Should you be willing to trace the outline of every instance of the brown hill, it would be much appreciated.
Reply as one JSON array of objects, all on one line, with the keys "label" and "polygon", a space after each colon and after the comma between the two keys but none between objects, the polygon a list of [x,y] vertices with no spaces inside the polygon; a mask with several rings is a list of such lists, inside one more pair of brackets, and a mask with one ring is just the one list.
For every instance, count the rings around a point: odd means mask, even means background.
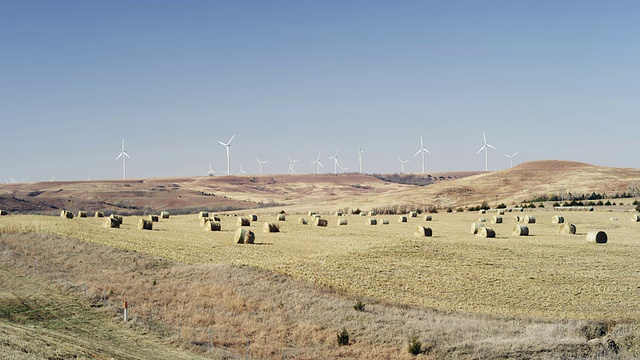
[{"label": "brown hill", "polygon": [[[582,194],[591,192],[612,194],[640,190],[640,170],[603,167],[568,161],[549,160],[524,163],[506,170],[495,172],[464,172],[431,174],[431,178],[416,174],[378,176],[353,174],[337,175],[298,175],[232,176],[105,181],[83,181],[6,184],[0,185],[0,209],[17,212],[57,213],[60,209],[114,212],[134,214],[151,213],[167,210],[173,213],[195,212],[201,210],[217,211],[251,209],[265,207],[285,208],[291,211],[312,209],[329,210],[347,207],[366,209],[375,206],[405,204],[417,206],[435,205],[456,207],[488,200],[491,205],[502,202],[510,205],[536,196],[563,193]],[[409,181],[420,185],[402,184]]]}]

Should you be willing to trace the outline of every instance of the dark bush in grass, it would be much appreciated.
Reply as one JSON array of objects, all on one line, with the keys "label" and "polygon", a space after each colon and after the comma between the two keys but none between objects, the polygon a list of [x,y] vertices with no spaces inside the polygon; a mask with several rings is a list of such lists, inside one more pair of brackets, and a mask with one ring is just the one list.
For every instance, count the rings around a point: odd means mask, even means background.
[{"label": "dark bush in grass", "polygon": [[342,346],[349,345],[349,334],[347,330],[343,327],[342,331],[337,334],[337,341],[339,346]]}]

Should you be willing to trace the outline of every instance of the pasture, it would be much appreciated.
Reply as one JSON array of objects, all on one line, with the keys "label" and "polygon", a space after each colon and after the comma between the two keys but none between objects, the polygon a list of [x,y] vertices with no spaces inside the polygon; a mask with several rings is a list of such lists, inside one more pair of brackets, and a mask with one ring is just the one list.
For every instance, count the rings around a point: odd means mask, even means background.
[{"label": "pasture", "polygon": [[[368,297],[385,302],[415,305],[450,312],[497,315],[501,317],[550,320],[571,319],[626,321],[637,322],[640,318],[640,289],[636,280],[640,277],[640,223],[631,222],[632,213],[588,212],[556,212],[549,209],[519,213],[506,213],[502,224],[484,223],[496,231],[496,238],[479,238],[469,232],[470,225],[480,217],[490,218],[495,214],[461,213],[432,213],[433,221],[424,221],[423,216],[407,217],[407,222],[398,222],[396,215],[378,215],[378,225],[367,225],[365,216],[347,215],[348,225],[338,226],[338,217],[328,213],[320,215],[329,220],[326,227],[298,224],[298,217],[313,219],[305,214],[287,214],[287,221],[276,221],[276,213],[257,212],[258,220],[248,227],[256,234],[254,245],[233,243],[233,235],[237,228],[235,216],[221,216],[222,231],[204,231],[197,214],[176,216],[153,223],[153,231],[139,230],[137,224],[140,217],[125,217],[120,229],[103,228],[104,218],[63,219],[59,217],[22,215],[2,217],[0,226],[21,227],[148,254],[189,264],[213,264],[246,265],[286,275],[313,283],[325,285],[355,297]],[[530,236],[514,236],[512,215],[534,215],[537,223],[527,224]],[[576,225],[577,235],[557,235],[558,224],[552,224],[552,217],[557,214],[564,216],[565,221]],[[609,241],[605,244],[586,243],[586,233],[594,230],[606,231]],[[413,233],[418,224],[433,229],[433,237],[416,237]],[[264,233],[261,228],[266,221],[279,223],[280,233]],[[383,226],[382,219],[391,220]]]}]

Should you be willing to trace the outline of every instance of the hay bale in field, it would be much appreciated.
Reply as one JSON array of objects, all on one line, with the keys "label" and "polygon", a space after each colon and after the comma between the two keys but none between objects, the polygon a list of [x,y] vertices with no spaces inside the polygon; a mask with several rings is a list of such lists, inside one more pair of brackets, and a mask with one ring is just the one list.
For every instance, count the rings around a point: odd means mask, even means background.
[{"label": "hay bale in field", "polygon": [[74,216],[72,212],[66,210],[62,210],[60,216],[63,218],[69,219],[73,219]]},{"label": "hay bale in field", "polygon": [[477,222],[482,223],[486,222],[487,221],[486,218],[479,218],[477,221]]},{"label": "hay bale in field", "polygon": [[201,226],[205,226],[207,222],[212,221],[212,219],[210,218],[200,218],[199,221]]},{"label": "hay bale in field", "polygon": [[560,234],[564,234],[571,235],[576,234],[576,227],[574,224],[568,223],[563,223],[558,230],[559,235]]},{"label": "hay bale in field", "polygon": [[299,218],[298,223],[302,225],[307,225],[308,223],[308,221],[304,218]]},{"label": "hay bale in field", "polygon": [[586,238],[587,242],[593,242],[601,244],[607,243],[608,239],[607,235],[605,232],[601,231],[590,231],[592,232],[588,232]]},{"label": "hay bale in field", "polygon": [[337,224],[340,225],[347,225],[348,223],[347,219],[338,219],[338,220]]},{"label": "hay bale in field", "polygon": [[516,236],[528,236],[529,234],[529,230],[527,226],[525,225],[517,224],[519,225],[515,225],[512,231],[512,234]]},{"label": "hay bale in field", "polygon": [[405,216],[399,216],[398,221],[399,222],[407,222],[407,217]]},{"label": "hay bale in field", "polygon": [[239,244],[253,244],[255,239],[255,234],[251,231],[247,229],[242,228],[238,228],[234,235],[234,241]]},{"label": "hay bale in field", "polygon": [[3,210],[0,210],[0,216],[4,216],[8,214],[7,211]]},{"label": "hay bale in field", "polygon": [[166,211],[163,211],[160,213],[160,217],[163,219],[169,219],[170,217],[170,213]]},{"label": "hay bale in field", "polygon": [[496,234],[494,230],[489,228],[483,227],[482,227],[478,229],[478,233],[476,235],[477,237],[486,238],[495,238]]},{"label": "hay bale in field", "polygon": [[618,221],[619,219],[615,217],[611,217],[610,220],[613,221]]},{"label": "hay bale in field", "polygon": [[368,216],[376,216],[377,214],[377,212],[375,211],[369,211],[368,214]]},{"label": "hay bale in field", "polygon": [[317,214],[317,212],[309,210],[307,214],[309,215],[307,216],[313,216],[313,215]]},{"label": "hay bale in field", "polygon": [[210,219],[204,223],[204,230],[207,231],[221,231],[221,223],[219,222],[213,221]]},{"label": "hay bale in field", "polygon": [[286,215],[283,213],[279,213],[277,216],[277,221],[286,221]]},{"label": "hay bale in field", "polygon": [[207,218],[209,217],[209,213],[205,211],[200,211],[198,216],[200,217],[198,218]]},{"label": "hay bale in field", "polygon": [[477,212],[480,214],[486,214],[486,210],[482,209]]},{"label": "hay bale in field", "polygon": [[432,235],[432,229],[428,227],[418,226],[417,227],[414,232],[414,235],[417,237],[431,237]]},{"label": "hay bale in field", "polygon": [[533,223],[537,222],[536,221],[535,217],[528,215],[524,217],[524,223],[529,223],[529,224]]},{"label": "hay bale in field", "polygon": [[361,211],[360,216],[366,217],[367,215],[367,213],[366,212],[362,212]]},{"label": "hay bale in field", "polygon": [[158,215],[149,215],[149,220],[152,222],[158,222],[159,220],[159,219]]},{"label": "hay bale in field", "polygon": [[640,222],[640,215],[638,214],[634,214],[632,217],[631,221],[634,222]]},{"label": "hay bale in field", "polygon": [[263,232],[266,233],[275,233],[280,232],[279,226],[275,223],[265,222],[263,226]]},{"label": "hay bale in field", "polygon": [[258,221],[258,216],[256,214],[252,214],[249,216],[249,220],[252,221]]},{"label": "hay bale in field", "polygon": [[499,224],[503,223],[503,218],[500,216],[493,216],[491,222],[494,224]]},{"label": "hay bale in field", "polygon": [[103,212],[95,211],[94,216],[96,218],[102,218],[104,217],[104,213]]},{"label": "hay bale in field", "polygon": [[335,216],[339,217],[343,216],[343,213],[341,211],[337,211],[336,213],[335,211]]},{"label": "hay bale in field", "polygon": [[250,226],[251,224],[251,220],[250,222],[249,218],[243,217],[239,217],[237,220],[237,226],[241,227],[242,226]]},{"label": "hay bale in field", "polygon": [[432,221],[432,216],[430,215],[425,215],[424,218],[425,221]]},{"label": "hay bale in field", "polygon": [[416,211],[411,211],[410,213],[410,217],[416,218],[418,214]]},{"label": "hay bale in field", "polygon": [[471,234],[477,234],[479,229],[484,227],[484,224],[476,222],[473,222],[471,226]]},{"label": "hay bale in field", "polygon": [[78,217],[81,218],[87,218],[87,212],[85,211],[78,211]]},{"label": "hay bale in field", "polygon": [[389,223],[389,220],[387,219],[381,219],[381,224],[386,225],[390,224]]},{"label": "hay bale in field", "polygon": [[500,215],[504,215],[505,213],[505,209],[498,209],[498,214]]},{"label": "hay bale in field", "polygon": [[214,215],[212,218],[214,222],[215,221],[219,222],[221,221],[219,216]]},{"label": "hay bale in field", "polygon": [[564,218],[563,216],[555,215],[552,218],[552,224],[560,224],[564,223]]},{"label": "hay bale in field", "polygon": [[371,218],[367,219],[367,225],[377,225],[377,220],[374,218]]},{"label": "hay bale in field", "polygon": [[109,228],[119,228],[121,223],[121,222],[116,219],[109,217],[110,218],[106,218],[106,220],[104,224],[104,227]]},{"label": "hay bale in field", "polygon": [[321,218],[321,215],[319,214],[314,214],[313,216],[314,220],[317,218]]},{"label": "hay bale in field", "polygon": [[324,227],[326,227],[328,224],[328,220],[326,219],[319,218],[315,218],[314,223],[315,226]]},{"label": "hay bale in field", "polygon": [[520,222],[520,217],[518,216],[513,216],[512,219],[514,222]]},{"label": "hay bale in field", "polygon": [[153,222],[150,220],[141,218],[138,223],[138,229],[145,230],[152,230],[153,226]]},{"label": "hay bale in field", "polygon": [[123,217],[119,215],[115,214],[111,214],[110,217],[110,218],[115,220],[117,221],[119,225],[121,225],[123,221]]}]

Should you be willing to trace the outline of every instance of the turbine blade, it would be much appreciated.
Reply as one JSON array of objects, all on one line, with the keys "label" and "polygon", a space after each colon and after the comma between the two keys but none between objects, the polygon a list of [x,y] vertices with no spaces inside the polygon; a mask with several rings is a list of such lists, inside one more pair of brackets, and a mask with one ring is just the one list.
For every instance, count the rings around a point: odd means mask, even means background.
[{"label": "turbine blade", "polygon": [[420,154],[423,150],[421,149],[417,151],[414,155],[414,157]]},{"label": "turbine blade", "polygon": [[483,150],[485,149],[486,145],[484,145],[479,149],[481,150],[478,150],[476,154],[478,154]]},{"label": "turbine blade", "polygon": [[227,143],[227,145],[230,145],[233,139],[234,139],[236,135],[234,134]]},{"label": "turbine blade", "polygon": [[486,140],[486,134],[484,131],[483,134],[484,143],[486,146],[487,141]]},{"label": "turbine blade", "polygon": [[511,156],[514,157],[520,152],[518,151]]},{"label": "turbine blade", "polygon": [[221,142],[223,141],[218,141],[221,145],[225,146],[229,145],[228,144]]},{"label": "turbine blade", "polygon": [[128,158],[130,158],[130,156],[125,152],[122,153]]},{"label": "turbine blade", "polygon": [[431,154],[432,153],[428,150],[426,149],[422,149],[425,151],[426,151],[426,152]]},{"label": "turbine blade", "polygon": [[123,153],[120,153],[116,159],[117,161],[121,156],[122,158]]},{"label": "turbine blade", "polygon": [[495,149],[497,148],[492,145],[488,144],[485,145],[491,148]]}]

